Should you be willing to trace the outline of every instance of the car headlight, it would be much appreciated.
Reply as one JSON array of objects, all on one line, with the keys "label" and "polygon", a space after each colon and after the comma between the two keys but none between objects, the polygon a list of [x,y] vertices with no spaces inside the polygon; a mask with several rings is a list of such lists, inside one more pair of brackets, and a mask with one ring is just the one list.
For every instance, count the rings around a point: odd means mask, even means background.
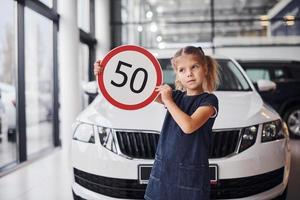
[{"label": "car headlight", "polygon": [[102,145],[102,146],[115,153],[117,153],[115,141],[114,130],[110,128],[102,127],[98,127],[98,131],[100,142]]},{"label": "car headlight", "polygon": [[273,141],[275,140],[284,138],[284,131],[282,122],[279,118],[279,120],[277,120],[269,122],[263,124],[261,140],[262,142],[266,142]]},{"label": "car headlight", "polygon": [[77,127],[75,127],[74,135],[73,136],[73,140],[77,140],[82,142],[91,143],[95,143],[94,132],[93,125],[84,123],[79,123],[78,122]]},{"label": "car headlight", "polygon": [[255,143],[257,135],[258,127],[258,125],[254,125],[254,126],[247,127],[242,129],[242,137],[239,149],[239,153],[247,149],[253,145]]}]

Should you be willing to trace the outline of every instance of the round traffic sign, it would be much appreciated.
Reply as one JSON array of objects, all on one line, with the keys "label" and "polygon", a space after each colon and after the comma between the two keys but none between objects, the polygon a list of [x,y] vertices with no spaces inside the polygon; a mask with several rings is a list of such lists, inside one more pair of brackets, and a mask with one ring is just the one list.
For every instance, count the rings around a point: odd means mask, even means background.
[{"label": "round traffic sign", "polygon": [[152,102],[156,98],[159,93],[155,91],[155,87],[162,84],[162,71],[159,63],[155,57],[148,51],[142,47],[131,45],[123,45],[111,50],[104,58],[101,63],[103,69],[101,73],[98,74],[98,83],[100,90],[105,98],[113,105],[119,108],[127,110],[135,110],[144,107]]}]

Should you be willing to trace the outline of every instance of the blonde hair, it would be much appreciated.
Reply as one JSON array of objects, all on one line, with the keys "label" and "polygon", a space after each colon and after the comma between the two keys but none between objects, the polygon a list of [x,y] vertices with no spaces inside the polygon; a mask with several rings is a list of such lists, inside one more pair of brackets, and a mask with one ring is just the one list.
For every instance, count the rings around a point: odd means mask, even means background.
[{"label": "blonde hair", "polygon": [[178,50],[175,54],[174,57],[171,58],[171,62],[174,70],[176,74],[175,85],[176,89],[184,91],[186,90],[181,83],[178,78],[177,73],[176,59],[180,56],[184,55],[184,54],[188,55],[192,55],[196,56],[199,60],[200,64],[205,68],[205,79],[202,86],[204,91],[212,92],[212,91],[216,90],[219,84],[219,75],[218,64],[216,60],[210,56],[205,55],[201,47],[188,46]]}]

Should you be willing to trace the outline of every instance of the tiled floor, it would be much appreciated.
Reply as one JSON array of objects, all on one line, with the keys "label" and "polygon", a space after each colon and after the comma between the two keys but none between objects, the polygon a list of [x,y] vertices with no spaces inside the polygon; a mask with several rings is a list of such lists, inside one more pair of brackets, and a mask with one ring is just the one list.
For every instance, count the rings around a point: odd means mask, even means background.
[{"label": "tiled floor", "polygon": [[[3,200],[72,200],[72,196],[70,182],[71,179],[70,174],[71,168],[68,163],[70,157],[68,152],[59,149],[48,155],[9,174],[1,178],[0,179],[0,199]],[[291,140],[292,154],[292,164],[288,195],[288,200],[300,200],[300,192],[299,188],[300,184],[300,140]]]},{"label": "tiled floor", "polygon": [[72,200],[71,184],[71,180],[70,173],[71,168],[68,163],[69,157],[67,152],[59,149],[41,159],[27,165],[1,178],[0,179],[0,199],[3,200]]}]

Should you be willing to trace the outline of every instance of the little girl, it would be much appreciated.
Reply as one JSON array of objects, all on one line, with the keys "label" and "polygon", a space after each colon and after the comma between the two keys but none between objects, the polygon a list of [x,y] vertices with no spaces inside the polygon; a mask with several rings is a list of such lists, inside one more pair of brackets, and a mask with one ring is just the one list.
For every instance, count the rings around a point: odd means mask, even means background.
[{"label": "little girl", "polygon": [[[205,55],[202,49],[192,46],[188,46],[177,51],[171,60],[176,76],[175,86],[177,90],[172,90],[170,86],[166,85],[159,86],[155,89],[160,93],[156,101],[165,105],[168,111],[165,118],[157,148],[154,164],[151,172],[144,198],[147,200],[206,200],[210,198],[210,182],[208,158],[212,133],[212,127],[218,112],[218,100],[216,96],[210,92],[215,90],[218,84],[218,70],[216,61],[210,57]],[[99,60],[94,64],[94,72],[96,76],[101,70]]]}]

